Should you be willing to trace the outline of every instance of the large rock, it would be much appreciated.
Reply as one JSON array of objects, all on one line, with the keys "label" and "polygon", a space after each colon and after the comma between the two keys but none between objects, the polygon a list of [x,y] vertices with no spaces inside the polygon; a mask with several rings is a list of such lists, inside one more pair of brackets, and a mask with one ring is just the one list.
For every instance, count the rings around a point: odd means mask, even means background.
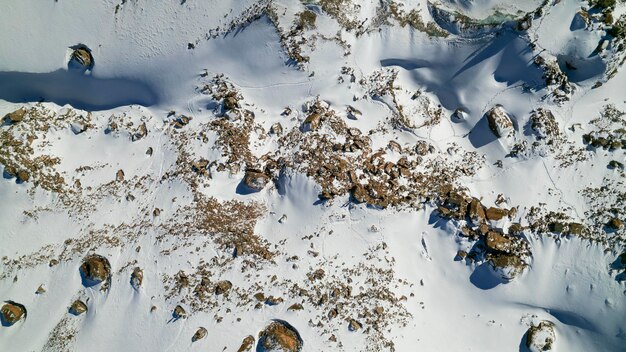
[{"label": "large rock", "polygon": [[508,114],[501,105],[497,105],[487,112],[487,120],[490,128],[493,132],[498,138],[507,137],[514,129],[512,120]]},{"label": "large rock", "polygon": [[554,351],[554,345],[556,338],[556,336],[553,323],[549,321],[542,321],[536,326],[532,326],[528,329],[526,337],[526,346],[530,352],[539,352]]},{"label": "large rock", "polygon": [[226,280],[216,283],[215,292],[216,295],[220,295],[227,294],[230,289],[231,289],[233,285],[230,281]]},{"label": "large rock", "polygon": [[135,290],[139,290],[142,284],[143,280],[143,271],[140,267],[135,267],[131,275],[131,277],[130,281],[131,285]]},{"label": "large rock", "polygon": [[16,123],[21,122],[24,118],[26,111],[23,107],[19,109],[10,113],[6,114],[3,120],[6,122],[11,123]]},{"label": "large rock", "polygon": [[254,347],[255,339],[251,334],[243,339],[242,343],[237,351],[238,352],[247,352],[252,351],[253,347]]},{"label": "large rock", "polygon": [[22,305],[18,303],[11,301],[7,301],[0,310],[0,317],[3,325],[10,326],[14,324],[23,318],[26,317],[27,313],[26,308]]},{"label": "large rock", "polygon": [[494,207],[491,207],[486,210],[485,214],[487,219],[491,221],[498,221],[502,219],[509,214],[509,211],[505,209],[502,209]]},{"label": "large rock", "polygon": [[203,327],[200,327],[195,333],[192,338],[192,342],[195,342],[204,338],[208,333],[207,329]]},{"label": "large rock", "polygon": [[274,321],[259,333],[259,338],[257,348],[257,352],[298,352],[302,350],[303,343],[297,332],[293,327],[286,323],[278,321]]},{"label": "large rock", "polygon": [[77,47],[73,52],[71,56],[70,63],[73,67],[78,68],[89,69],[93,68],[94,62],[93,57],[90,50],[86,47]]},{"label": "large rock", "polygon": [[488,257],[488,262],[494,273],[500,278],[506,281],[510,281],[514,279],[523,273],[524,269],[528,266],[524,260],[520,256],[515,254],[497,253],[490,253]]},{"label": "large rock", "polygon": [[75,300],[70,307],[69,312],[74,315],[77,316],[82,314],[88,311],[88,307],[87,306],[83,301],[79,300]]},{"label": "large rock", "polygon": [[514,244],[512,240],[506,237],[502,234],[498,232],[494,231],[489,231],[485,237],[485,243],[488,249],[495,251],[506,252],[511,252],[514,248],[513,244]]},{"label": "large rock", "polygon": [[262,190],[266,186],[269,181],[269,177],[265,174],[259,171],[255,170],[248,170],[245,174],[243,182],[249,188],[257,192]]},{"label": "large rock", "polygon": [[85,258],[80,268],[80,271],[83,278],[83,283],[85,286],[89,286],[97,284],[106,281],[110,278],[111,273],[111,269],[109,261],[104,257],[99,255],[93,254],[95,255],[90,255]]},{"label": "large rock", "polygon": [[478,226],[484,222],[486,218],[486,214],[484,208],[479,200],[475,198],[473,198],[469,205],[468,211],[468,215],[473,223]]}]

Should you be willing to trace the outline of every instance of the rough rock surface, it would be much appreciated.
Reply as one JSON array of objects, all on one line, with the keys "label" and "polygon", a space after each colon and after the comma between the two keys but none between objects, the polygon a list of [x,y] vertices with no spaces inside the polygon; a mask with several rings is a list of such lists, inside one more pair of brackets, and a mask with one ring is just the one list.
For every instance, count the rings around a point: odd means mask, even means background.
[{"label": "rough rock surface", "polygon": [[298,352],[302,350],[303,343],[294,328],[283,322],[275,321],[270,324],[262,331],[259,333],[259,337],[257,351],[264,352]]},{"label": "rough rock surface", "polygon": [[27,312],[24,306],[15,302],[9,301],[4,304],[0,310],[0,316],[3,325],[10,326],[14,324],[26,316]]},{"label": "rough rock surface", "polygon": [[556,335],[553,322],[543,320],[537,326],[533,325],[528,329],[526,337],[526,345],[530,352],[541,352],[554,351],[555,349],[554,345],[556,341]]},{"label": "rough rock surface", "polygon": [[80,271],[83,276],[86,285],[91,285],[100,283],[108,280],[111,274],[111,269],[109,261],[105,257],[98,255],[93,254],[86,257],[80,267]]},{"label": "rough rock surface", "polygon": [[495,135],[499,138],[507,137],[514,129],[513,123],[510,116],[504,109],[501,105],[497,105],[487,112],[487,120],[490,128]]}]

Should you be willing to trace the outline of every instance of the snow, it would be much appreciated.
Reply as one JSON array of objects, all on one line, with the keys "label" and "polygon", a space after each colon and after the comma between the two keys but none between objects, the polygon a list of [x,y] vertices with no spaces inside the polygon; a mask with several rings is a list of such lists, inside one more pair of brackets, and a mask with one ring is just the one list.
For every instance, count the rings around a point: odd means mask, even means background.
[{"label": "snow", "polygon": [[[462,159],[444,152],[454,143],[460,151],[476,151],[483,161],[475,174],[457,180],[487,206],[495,206],[499,194],[505,194],[507,207],[519,206],[516,223],[540,204],[583,222],[592,205],[579,191],[624,178],[604,167],[611,160],[625,161],[623,151],[587,151],[589,158],[566,168],[552,155],[507,158],[514,143],[535,138],[524,133],[531,111],[542,106],[552,110],[566,139],[578,143],[609,101],[623,111],[626,80],[622,71],[595,90],[590,85],[604,78],[605,58],[591,55],[604,31],[584,28],[572,21],[584,1],[558,1],[527,35],[505,26],[474,37],[432,38],[414,29],[392,25],[357,36],[318,8],[317,33],[332,37],[338,32],[350,47],[349,55],[334,41],[313,38],[303,51],[312,58],[302,71],[290,62],[271,19],[264,14],[246,26],[208,40],[205,36],[214,28],[224,28],[256,1],[127,1],[115,15],[116,0],[19,1],[6,3],[0,15],[0,117],[23,106],[41,106],[60,115],[71,110],[91,116],[95,126],[77,135],[70,124],[52,128],[33,144],[37,155],[50,154],[62,159],[56,169],[68,182],[80,178],[84,209],[64,208],[60,195],[8,177],[0,178],[0,300],[15,300],[28,308],[28,317],[11,327],[0,326],[0,351],[63,350],[47,346],[58,325],[71,334],[70,351],[146,351],[237,350],[246,335],[256,336],[273,318],[287,321],[299,331],[306,351],[365,351],[368,334],[349,331],[345,321],[327,327],[341,342],[341,348],[316,326],[317,308],[288,311],[295,298],[265,278],[273,276],[305,285],[308,270],[321,267],[329,274],[360,265],[394,269],[394,283],[382,281],[396,296],[406,296],[407,326],[394,322],[385,333],[399,351],[482,351],[525,350],[523,336],[531,325],[547,319],[556,325],[556,351],[621,351],[626,340],[624,286],[608,269],[623,248],[581,238],[548,236],[526,232],[533,253],[530,267],[509,283],[496,278],[486,262],[454,261],[459,250],[469,251],[474,244],[459,235],[460,223],[439,218],[434,204],[423,204],[423,209],[381,209],[351,202],[347,193],[326,204],[317,199],[322,187],[300,172],[285,169],[277,183],[249,195],[237,191],[245,170],[233,173],[210,168],[211,179],[198,187],[199,193],[223,201],[260,202],[266,209],[253,231],[281,253],[276,262],[244,274],[245,261],[239,259],[211,273],[232,282],[234,287],[252,289],[258,283],[266,296],[285,297],[285,303],[254,309],[219,297],[220,305],[175,321],[171,313],[181,296],[170,296],[162,280],[182,270],[192,274],[200,264],[223,259],[225,252],[199,235],[182,238],[164,235],[164,226],[183,209],[196,203],[190,184],[174,173],[179,155],[173,141],[168,111],[194,117],[184,129],[198,133],[184,144],[196,158],[225,162],[215,133],[206,126],[216,119],[212,98],[201,93],[203,71],[210,77],[222,73],[241,93],[256,122],[267,132],[278,121],[286,131],[299,127],[306,116],[301,107],[317,97],[327,102],[347,123],[370,137],[373,151],[395,140],[403,147],[427,140],[452,163]],[[442,107],[442,121],[435,125],[402,130],[385,126],[394,108],[390,97],[373,98],[359,82],[384,69],[397,70],[396,91],[415,125],[423,123],[419,101],[409,98],[419,89],[433,109]],[[567,74],[576,88],[569,101],[559,105],[545,98],[547,90],[527,37],[564,65],[566,61],[578,69]],[[442,1],[442,7],[481,20],[497,12],[513,15],[533,11],[542,1]],[[107,256],[114,271],[109,291],[83,287],[78,268],[87,252]],[[499,141],[489,129],[485,113],[498,104],[514,119],[512,137]],[[80,43],[92,48],[96,66],[85,75],[68,70],[69,47]],[[149,135],[133,143],[125,131],[104,133],[112,117],[148,125]],[[258,158],[279,148],[277,136],[251,136],[250,151]],[[289,18],[305,7],[298,1],[282,0],[275,3]],[[128,282],[135,262],[144,270],[143,286],[137,291]],[[361,21],[374,17],[377,1],[365,1],[356,15]],[[76,318],[66,310],[77,298],[86,301],[90,311]],[[338,82],[343,65],[354,69],[357,82]],[[104,188],[121,168],[130,184]],[[420,8],[426,20],[431,20],[425,1],[406,1],[405,8]],[[371,283],[354,274],[353,293],[366,290]],[[208,330],[207,338],[192,343],[191,337],[200,326]],[[384,243],[387,249],[368,259],[363,254]],[[348,105],[364,113],[356,119],[346,118]],[[99,236],[119,239],[121,244],[89,241]],[[402,155],[388,150],[384,161],[397,162]],[[462,119],[449,119],[459,107],[465,111]],[[51,268],[48,258],[67,258]],[[288,117],[280,115],[288,105],[295,111]],[[298,255],[297,268],[284,258]],[[155,207],[162,211],[158,217],[151,216]],[[584,131],[569,128],[580,122]],[[43,283],[46,293],[34,294]],[[145,154],[148,147],[154,148],[152,157]],[[132,232],[132,240],[118,234]],[[190,302],[180,303],[190,312]]]}]

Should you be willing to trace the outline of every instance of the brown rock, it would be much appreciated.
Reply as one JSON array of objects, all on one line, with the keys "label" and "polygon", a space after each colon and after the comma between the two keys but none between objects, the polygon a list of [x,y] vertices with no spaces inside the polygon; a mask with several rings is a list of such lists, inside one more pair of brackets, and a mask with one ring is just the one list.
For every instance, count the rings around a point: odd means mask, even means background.
[{"label": "brown rock", "polygon": [[79,300],[75,300],[70,307],[69,312],[74,315],[77,316],[82,314],[88,311],[88,307],[87,306],[83,301]]},{"label": "brown rock", "polygon": [[290,311],[294,311],[303,310],[303,308],[302,304],[298,303],[294,303],[286,310]]},{"label": "brown rock", "polygon": [[139,290],[142,284],[143,280],[143,271],[140,267],[135,267],[131,275],[130,283],[135,290]]},{"label": "brown rock", "polygon": [[192,342],[195,342],[202,339],[206,336],[208,332],[206,328],[202,327],[200,327],[195,333],[192,338]]},{"label": "brown rock", "polygon": [[232,287],[233,286],[231,282],[227,280],[225,280],[217,283],[215,289],[215,294],[218,295],[227,294],[228,292]]},{"label": "brown rock", "polygon": [[303,344],[296,330],[288,324],[278,321],[274,321],[259,333],[259,340],[257,348],[257,351],[264,352],[275,351],[280,350],[286,352],[300,352]]},{"label": "brown rock", "polygon": [[30,174],[28,171],[24,170],[21,170],[17,172],[17,177],[19,181],[24,182],[28,182],[30,179]]},{"label": "brown rock", "polygon": [[117,171],[116,176],[116,181],[120,182],[124,180],[125,175],[123,169],[122,171],[121,169]]},{"label": "brown rock", "polygon": [[321,123],[321,115],[318,113],[313,113],[309,114],[305,120],[302,126],[303,130],[306,131],[314,131],[318,129]]},{"label": "brown rock", "polygon": [[17,110],[12,112],[5,115],[4,120],[4,121],[12,123],[17,123],[23,121],[23,119],[26,113],[26,109],[21,108]]},{"label": "brown rock", "polygon": [[508,136],[509,133],[513,131],[513,123],[510,117],[501,105],[497,105],[487,112],[487,120],[490,128],[495,135],[499,138]]},{"label": "brown rock", "polygon": [[248,170],[245,174],[244,180],[243,181],[246,186],[251,189],[258,192],[262,190],[266,186],[269,181],[269,177],[265,174],[259,171],[255,170]]},{"label": "brown rock", "polygon": [[508,216],[508,212],[506,209],[502,209],[493,207],[491,207],[486,210],[486,217],[487,219],[492,221],[496,221],[500,220],[506,216]]},{"label": "brown rock", "polygon": [[11,301],[5,303],[0,310],[0,317],[2,321],[3,325],[11,326],[20,320],[27,315],[26,310],[24,306],[18,303]]},{"label": "brown rock", "polygon": [[247,352],[252,351],[255,341],[255,339],[251,334],[243,339],[242,343],[237,352]]},{"label": "brown rock", "polygon": [[495,251],[508,252],[512,250],[512,246],[513,242],[509,239],[504,236],[504,235],[494,231],[489,231],[486,236],[485,240],[487,248]]},{"label": "brown rock", "polygon": [[111,268],[109,262],[105,257],[98,255],[88,255],[83,261],[83,264],[81,265],[80,270],[84,280],[84,284],[88,286],[102,282],[108,280],[111,274]]},{"label": "brown rock", "polygon": [[173,315],[174,319],[178,319],[183,318],[183,319],[187,317],[187,314],[185,310],[182,306],[178,305],[174,308]]},{"label": "brown rock", "polygon": [[623,221],[618,218],[612,218],[607,224],[607,226],[613,229],[620,229],[624,226]]},{"label": "brown rock", "polygon": [[358,321],[353,319],[350,319],[349,324],[349,330],[352,331],[356,331],[361,329],[362,328],[362,324]]},{"label": "brown rock", "polygon": [[472,221],[475,225],[478,225],[484,222],[486,218],[486,216],[484,208],[481,203],[477,198],[473,198],[469,205],[468,211],[468,215]]},{"label": "brown rock", "polygon": [[80,65],[86,68],[91,68],[93,64],[93,58],[91,53],[88,48],[80,47],[82,48],[75,49],[72,54],[72,59]]}]

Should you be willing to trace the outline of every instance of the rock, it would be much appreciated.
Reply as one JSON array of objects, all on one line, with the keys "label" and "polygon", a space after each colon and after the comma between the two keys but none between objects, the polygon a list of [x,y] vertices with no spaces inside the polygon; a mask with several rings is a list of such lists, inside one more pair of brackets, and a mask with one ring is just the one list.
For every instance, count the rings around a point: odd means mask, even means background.
[{"label": "rock", "polygon": [[131,285],[135,290],[139,290],[142,284],[143,278],[143,271],[140,267],[135,267],[131,275],[130,281]]},{"label": "rock", "polygon": [[486,210],[485,214],[487,219],[491,221],[498,221],[505,217],[506,215],[507,217],[509,213],[506,209],[494,208],[496,207],[491,207]]},{"label": "rock", "polygon": [[39,295],[40,295],[46,292],[46,290],[43,285],[43,284],[39,286],[35,293]]},{"label": "rock", "polygon": [[290,325],[285,322],[279,321],[275,321],[270,324],[262,331],[259,334],[259,338],[257,346],[257,352],[300,352],[302,349],[303,343],[297,331]]},{"label": "rock", "polygon": [[351,193],[353,200],[357,203],[364,203],[368,201],[369,197],[367,192],[364,186],[360,184],[355,184],[352,189]]},{"label": "rock", "polygon": [[259,171],[255,170],[248,170],[245,174],[243,181],[246,186],[254,191],[261,191],[266,186],[269,181],[269,177],[265,174]]},{"label": "rock", "polygon": [[453,121],[463,121],[467,119],[469,115],[468,116],[468,112],[465,109],[461,108],[457,108],[451,117]]},{"label": "rock", "polygon": [[17,179],[21,182],[28,182],[30,179],[30,174],[28,171],[24,170],[21,170],[17,172]]},{"label": "rock", "polygon": [[120,182],[124,180],[125,175],[123,169],[122,171],[121,169],[117,171],[116,176],[116,181]]},{"label": "rock", "polygon": [[318,129],[321,123],[321,115],[318,113],[314,112],[309,115],[308,116],[303,123],[302,128],[303,131],[314,131]]},{"label": "rock", "polygon": [[513,241],[507,238],[502,234],[495,231],[489,231],[485,237],[485,243],[488,248],[494,251],[498,251],[510,253],[513,249]]},{"label": "rock", "polygon": [[70,62],[77,67],[85,69],[92,69],[94,62],[93,57],[90,50],[85,47],[79,47],[73,51],[71,57]]},{"label": "rock", "polygon": [[2,325],[9,326],[14,324],[23,318],[26,317],[27,313],[26,308],[22,305],[18,303],[11,301],[7,301],[0,310],[0,318],[2,322]]},{"label": "rock", "polygon": [[527,330],[526,339],[526,346],[530,352],[540,352],[553,351],[556,338],[553,322],[543,320],[536,326],[532,326]]},{"label": "rock", "polygon": [[154,148],[150,147],[146,150],[146,155],[151,156],[153,155],[153,149]]},{"label": "rock", "polygon": [[140,124],[137,130],[133,135],[132,133],[131,140],[134,141],[132,142],[137,141],[147,136],[148,134],[148,130],[145,122],[141,123],[143,124]]},{"label": "rock", "polygon": [[228,111],[233,110],[240,107],[240,105],[238,101],[236,92],[229,92],[224,99],[223,106],[225,111]]},{"label": "rock", "polygon": [[187,317],[187,314],[185,310],[182,306],[178,305],[177,305],[174,310],[172,315],[174,319],[179,319],[183,318],[183,319]]},{"label": "rock", "polygon": [[569,231],[568,230],[569,234],[576,235],[581,235],[583,232],[585,228],[583,224],[579,223],[571,222],[568,227]]},{"label": "rock", "polygon": [[295,311],[302,310],[304,309],[302,305],[303,304],[298,303],[294,303],[286,310],[291,311]]},{"label": "rock", "polygon": [[486,216],[484,208],[480,202],[477,198],[473,198],[470,203],[469,206],[468,211],[468,215],[472,221],[475,225],[478,225],[484,222],[486,218]]},{"label": "rock", "polygon": [[86,131],[87,130],[87,126],[86,125],[82,123],[75,122],[70,124],[70,127],[73,133],[76,135],[80,134]]},{"label": "rock", "polygon": [[228,292],[232,287],[233,286],[231,282],[227,280],[225,280],[217,283],[215,289],[215,294],[218,295],[227,294]]},{"label": "rock", "polygon": [[87,306],[83,301],[79,300],[75,300],[70,307],[69,312],[74,315],[77,316],[82,314],[88,311],[88,307]]},{"label": "rock", "polygon": [[353,319],[350,319],[349,324],[349,330],[352,331],[357,331],[361,329],[362,328],[362,324],[358,321]]},{"label": "rock", "polygon": [[265,303],[266,305],[273,306],[280,304],[284,302],[284,299],[281,297],[270,296],[266,298]]},{"label": "rock", "polygon": [[109,261],[105,257],[98,255],[93,254],[86,257],[83,261],[83,263],[80,268],[80,271],[83,278],[83,284],[86,286],[90,286],[106,281],[110,278],[111,273],[111,269]]},{"label": "rock", "polygon": [[270,128],[270,134],[276,135],[278,136],[282,135],[283,131],[283,128],[279,121],[278,123],[274,123]]},{"label": "rock", "polygon": [[626,251],[624,252],[619,256],[619,260],[621,264],[622,265],[626,265]]},{"label": "rock", "polygon": [[527,266],[527,265],[518,255],[512,254],[497,253],[493,253],[488,256],[489,257],[488,262],[495,274],[501,278],[507,281],[511,281],[522,273]]},{"label": "rock", "polygon": [[243,339],[242,343],[237,351],[238,352],[247,352],[252,351],[255,341],[255,339],[251,334]]},{"label": "rock", "polygon": [[4,117],[4,122],[13,123],[17,123],[23,121],[24,117],[26,113],[26,109],[21,108],[17,110],[7,114]]},{"label": "rock", "polygon": [[192,338],[192,342],[195,342],[202,339],[206,336],[208,332],[206,328],[202,327],[200,327],[195,333]]},{"label": "rock", "polygon": [[49,263],[49,267],[52,267],[59,264],[59,261],[56,259],[51,259]]},{"label": "rock", "polygon": [[607,224],[607,225],[609,228],[617,230],[622,228],[624,226],[623,221],[617,218],[612,218]]},{"label": "rock", "polygon": [[17,175],[17,171],[15,167],[11,166],[5,166],[4,171],[5,177],[10,178],[16,177]]},{"label": "rock", "polygon": [[513,122],[508,114],[501,105],[497,105],[487,112],[487,120],[490,128],[493,132],[498,138],[506,137],[514,130],[513,126]]}]

